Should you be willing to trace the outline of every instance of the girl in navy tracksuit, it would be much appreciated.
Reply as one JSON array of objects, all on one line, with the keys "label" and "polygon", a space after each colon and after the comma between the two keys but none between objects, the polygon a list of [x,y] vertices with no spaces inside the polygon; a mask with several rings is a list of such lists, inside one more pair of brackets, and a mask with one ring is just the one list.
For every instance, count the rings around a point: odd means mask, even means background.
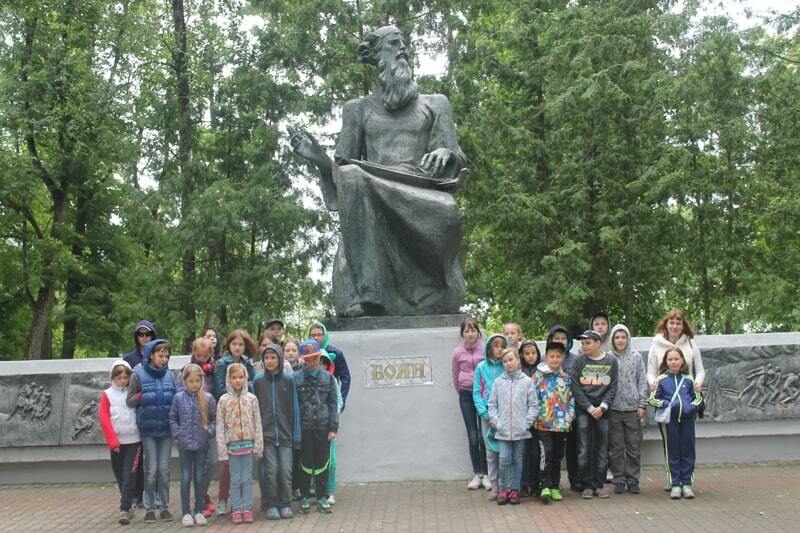
[{"label": "girl in navy tracksuit", "polygon": [[650,404],[658,408],[670,405],[670,421],[666,424],[658,424],[665,442],[665,460],[667,464],[667,475],[672,487],[670,497],[677,500],[682,496],[688,499],[695,498],[691,487],[695,462],[695,418],[698,406],[702,400],[700,393],[695,391],[694,383],[681,350],[674,348],[667,351],[659,371],[656,390],[650,396]]}]

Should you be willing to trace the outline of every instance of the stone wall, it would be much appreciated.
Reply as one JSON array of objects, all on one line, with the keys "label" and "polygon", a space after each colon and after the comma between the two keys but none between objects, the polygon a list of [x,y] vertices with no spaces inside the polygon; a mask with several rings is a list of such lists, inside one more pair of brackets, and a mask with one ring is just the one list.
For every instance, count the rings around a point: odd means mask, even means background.
[{"label": "stone wall", "polygon": [[[451,351],[458,342],[457,327],[403,330],[343,331],[332,333],[332,342],[344,350],[353,380],[338,439],[338,478],[343,481],[373,481],[423,479],[459,479],[470,474],[466,436],[450,374]],[[97,421],[97,399],[109,382],[111,359],[85,359],[72,361],[33,361],[0,363],[0,482],[9,483],[32,478],[48,481],[110,479],[106,449]],[[696,337],[707,373],[705,388],[707,415],[698,426],[698,461],[705,462],[800,459],[800,446],[796,446],[800,432],[800,333]],[[662,462],[657,432],[651,422],[645,432],[644,459],[648,462]],[[633,338],[633,347],[646,355],[650,338]],[[176,370],[185,364],[188,357],[172,357],[170,367]]]}]

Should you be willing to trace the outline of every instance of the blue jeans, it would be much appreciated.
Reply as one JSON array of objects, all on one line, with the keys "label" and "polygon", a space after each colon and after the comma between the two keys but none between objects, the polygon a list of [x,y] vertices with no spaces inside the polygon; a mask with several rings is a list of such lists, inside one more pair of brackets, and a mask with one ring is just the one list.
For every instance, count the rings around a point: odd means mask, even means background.
[{"label": "blue jeans", "polygon": [[145,506],[147,510],[154,510],[156,506],[156,491],[158,495],[158,500],[162,509],[167,509],[169,504],[170,460],[172,440],[170,436],[161,438],[147,437],[142,437],[142,443],[144,454],[144,486]]},{"label": "blue jeans", "polygon": [[252,510],[252,484],[253,456],[252,452],[245,455],[228,455],[230,474],[230,489],[231,511],[247,511]]},{"label": "blue jeans", "polygon": [[270,444],[265,444],[264,455],[262,461],[264,466],[266,482],[267,507],[289,507],[291,504],[291,492],[293,457],[293,452],[291,448],[285,446],[281,447]]},{"label": "blue jeans", "polygon": [[519,492],[522,472],[523,454],[528,438],[523,440],[509,441],[498,440],[500,449],[499,458],[499,488],[502,490],[515,490]]},{"label": "blue jeans", "polygon": [[468,439],[470,458],[472,465],[473,473],[487,475],[486,451],[484,441],[480,431],[479,420],[475,407],[471,391],[458,391],[459,402],[464,423],[466,428]]},{"label": "blue jeans", "polygon": [[[201,513],[205,505],[206,479],[206,462],[207,450],[185,450],[179,449],[179,453],[181,472],[181,483],[180,487],[181,505],[181,515]],[[191,513],[190,504],[190,485],[194,480],[195,492],[195,498],[194,513]]]}]

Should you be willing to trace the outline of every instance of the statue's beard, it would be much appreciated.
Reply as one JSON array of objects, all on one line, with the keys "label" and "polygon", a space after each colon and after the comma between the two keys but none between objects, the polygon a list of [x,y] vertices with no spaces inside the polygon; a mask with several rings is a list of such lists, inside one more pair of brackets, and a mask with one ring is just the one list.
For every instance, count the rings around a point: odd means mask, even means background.
[{"label": "statue's beard", "polygon": [[382,91],[382,101],[385,108],[390,111],[395,111],[403,107],[418,97],[419,93],[417,83],[413,80],[410,66],[405,58],[401,57],[388,64],[383,60],[379,61],[378,67],[379,73],[379,80]]}]

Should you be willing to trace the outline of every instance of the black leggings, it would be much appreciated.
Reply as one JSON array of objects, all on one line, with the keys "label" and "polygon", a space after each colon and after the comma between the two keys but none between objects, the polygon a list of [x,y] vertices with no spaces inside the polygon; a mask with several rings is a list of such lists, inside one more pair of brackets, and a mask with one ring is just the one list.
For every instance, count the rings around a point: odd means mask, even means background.
[{"label": "black leggings", "polygon": [[120,511],[131,511],[132,501],[135,498],[137,475],[142,470],[141,465],[142,457],[141,444],[140,442],[129,444],[121,444],[119,448],[119,452],[110,451],[112,469],[117,482],[120,494]]},{"label": "black leggings", "polygon": [[327,497],[327,490],[328,470],[330,458],[330,443],[327,438],[328,432],[324,430],[307,430],[302,430],[300,460],[300,478],[299,487],[303,496],[307,498],[310,494],[311,479],[314,478],[316,490],[318,498]]},{"label": "black leggings", "polygon": [[560,482],[560,475],[561,463],[564,455],[565,445],[569,433],[561,432],[538,431],[539,439],[544,449],[545,459],[545,466],[542,475],[541,483],[543,488],[558,489]]}]

